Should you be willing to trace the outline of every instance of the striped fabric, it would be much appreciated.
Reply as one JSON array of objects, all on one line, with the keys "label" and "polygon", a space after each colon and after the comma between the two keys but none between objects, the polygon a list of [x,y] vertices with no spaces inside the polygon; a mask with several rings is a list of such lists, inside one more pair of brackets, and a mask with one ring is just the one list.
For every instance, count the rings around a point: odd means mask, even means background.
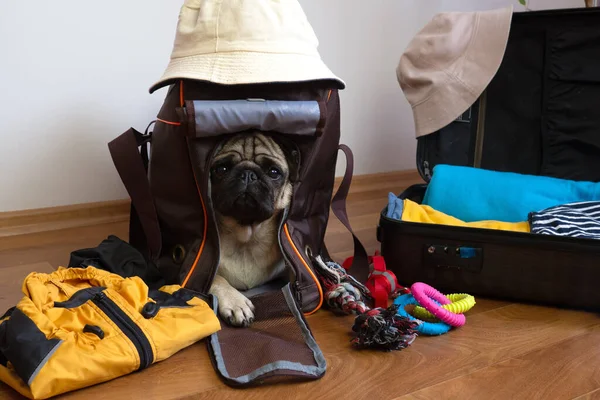
[{"label": "striped fabric", "polygon": [[565,236],[583,238],[600,239],[600,201],[590,201],[588,202],[579,202],[556,206],[537,212],[533,212],[529,214],[529,221],[531,228],[531,233]]}]

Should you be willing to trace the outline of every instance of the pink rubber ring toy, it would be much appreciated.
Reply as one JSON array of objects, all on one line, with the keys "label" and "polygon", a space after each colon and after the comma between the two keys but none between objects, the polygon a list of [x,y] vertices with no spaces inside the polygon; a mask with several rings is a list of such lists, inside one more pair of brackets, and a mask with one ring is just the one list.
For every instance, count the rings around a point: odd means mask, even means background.
[{"label": "pink rubber ring toy", "polygon": [[443,305],[452,303],[449,299],[433,287],[421,282],[416,282],[411,287],[411,292],[418,303],[437,318],[451,326],[458,327],[463,326],[467,320],[464,314],[456,314],[444,309],[434,302],[434,300]]}]

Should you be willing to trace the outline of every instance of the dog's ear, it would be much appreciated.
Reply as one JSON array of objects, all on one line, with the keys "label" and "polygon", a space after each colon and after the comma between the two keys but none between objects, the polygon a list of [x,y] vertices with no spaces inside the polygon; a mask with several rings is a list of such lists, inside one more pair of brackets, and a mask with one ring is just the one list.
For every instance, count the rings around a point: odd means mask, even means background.
[{"label": "dog's ear", "polygon": [[296,182],[299,178],[301,163],[301,153],[297,144],[293,140],[279,136],[273,138],[280,147],[283,152],[288,163],[289,171],[289,179],[291,183]]}]

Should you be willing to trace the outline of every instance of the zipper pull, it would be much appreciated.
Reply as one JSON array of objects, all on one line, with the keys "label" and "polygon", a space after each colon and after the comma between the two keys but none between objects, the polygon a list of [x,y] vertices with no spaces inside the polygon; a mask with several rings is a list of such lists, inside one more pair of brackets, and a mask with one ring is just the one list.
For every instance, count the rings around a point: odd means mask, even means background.
[{"label": "zipper pull", "polygon": [[295,296],[297,300],[299,305],[302,305],[302,294],[300,289],[300,285],[299,281],[296,280],[294,283],[295,292]]},{"label": "zipper pull", "polygon": [[423,164],[425,177],[428,179],[431,179],[431,173],[429,168],[429,164],[428,161],[424,161]]}]

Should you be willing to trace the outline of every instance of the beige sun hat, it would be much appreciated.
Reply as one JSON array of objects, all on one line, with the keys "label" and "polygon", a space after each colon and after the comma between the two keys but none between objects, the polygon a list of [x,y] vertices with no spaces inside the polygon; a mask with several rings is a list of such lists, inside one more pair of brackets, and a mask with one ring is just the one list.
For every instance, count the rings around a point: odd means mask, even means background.
[{"label": "beige sun hat", "polygon": [[191,79],[208,81],[223,84],[242,84],[276,82],[292,82],[316,80],[332,80],[339,89],[343,89],[345,84],[341,79],[334,75],[321,59],[318,50],[318,40],[301,7],[297,0],[185,0],[179,15],[174,45],[169,63],[162,77],[150,89],[150,93],[176,79]]},{"label": "beige sun hat", "polygon": [[405,96],[412,108],[417,138],[432,133],[449,124],[467,110],[479,97],[497,72],[503,58],[510,28],[513,10],[511,6],[506,8],[473,12],[450,12],[437,14],[412,40],[401,57],[396,70],[398,81]]}]

